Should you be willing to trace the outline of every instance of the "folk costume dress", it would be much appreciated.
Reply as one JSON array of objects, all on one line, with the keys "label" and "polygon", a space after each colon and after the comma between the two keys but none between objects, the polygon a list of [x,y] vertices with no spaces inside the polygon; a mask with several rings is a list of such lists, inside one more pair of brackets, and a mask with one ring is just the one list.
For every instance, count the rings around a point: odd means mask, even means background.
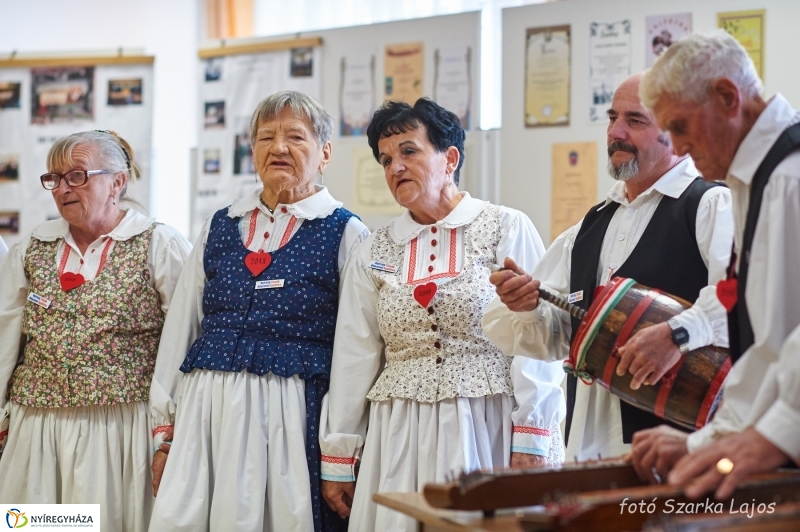
[{"label": "folk costume dress", "polygon": [[[340,287],[339,274],[352,250],[369,234],[365,226],[320,186],[313,195],[290,205],[279,204],[272,213],[260,201],[259,191],[217,212],[204,226],[176,290],[176,305],[167,317],[151,392],[156,441],[160,443],[166,429],[174,425],[174,439],[161,480],[150,531],[312,531],[345,529],[346,524],[327,508],[320,495],[318,427],[322,397],[327,390]],[[249,269],[245,262],[250,253],[269,252],[270,263],[261,271]]]},{"label": "folk costume dress", "polygon": [[[3,452],[0,462],[0,500],[21,503],[100,503],[102,530],[136,532],[147,530],[153,503],[150,468],[152,441],[148,397],[162,324],[191,245],[176,231],[131,209],[112,232],[97,239],[82,255],[72,237],[64,218],[46,222],[35,228],[31,235],[12,247],[0,270],[0,409]],[[61,273],[82,274],[85,283],[62,285]],[[18,363],[21,333],[28,337],[21,359]]]},{"label": "folk costume dress", "polygon": [[416,531],[415,521],[371,502],[373,493],[419,491],[426,482],[444,482],[445,475],[478,469],[508,466],[511,451],[546,456],[550,464],[561,464],[564,451],[558,426],[566,412],[560,383],[564,375],[559,365],[505,356],[482,334],[480,324],[483,308],[491,300],[495,289],[489,282],[490,266],[510,256],[524,268],[532,268],[545,250],[531,221],[521,212],[479,201],[462,192],[462,199],[446,218],[432,225],[418,225],[408,212],[367,238],[346,268],[335,340],[330,392],[326,395],[321,426],[322,479],[334,481],[353,481],[356,458],[362,457],[350,520],[350,531]]}]

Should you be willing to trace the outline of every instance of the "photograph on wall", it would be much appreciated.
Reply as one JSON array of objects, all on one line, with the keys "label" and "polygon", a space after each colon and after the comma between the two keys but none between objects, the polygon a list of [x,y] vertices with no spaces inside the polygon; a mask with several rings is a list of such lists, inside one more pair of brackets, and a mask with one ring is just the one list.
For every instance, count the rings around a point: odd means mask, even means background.
[{"label": "photograph on wall", "polygon": [[20,158],[18,154],[0,154],[0,182],[4,181],[17,180],[19,179],[19,160]]},{"label": "photograph on wall", "polygon": [[242,175],[244,174],[251,175],[255,174],[253,154],[250,139],[250,117],[236,117],[234,124],[234,130],[233,173],[235,175]]},{"label": "photograph on wall", "polygon": [[552,145],[552,173],[551,214],[550,236],[552,241],[583,218],[586,212],[597,203],[597,142],[581,142],[579,143],[557,143]]},{"label": "photograph on wall", "polygon": [[753,62],[760,79],[764,81],[765,10],[757,10],[730,12],[722,12],[717,14],[717,25],[733,36],[747,52]]},{"label": "photograph on wall", "polygon": [[205,61],[205,82],[219,81],[221,79],[224,59],[223,57],[213,57],[215,58],[210,58]]},{"label": "photograph on wall", "polygon": [[438,47],[434,53],[434,69],[433,100],[446,109],[454,113],[458,116],[462,126],[466,130],[470,129],[472,89],[472,47],[454,45]]},{"label": "photograph on wall", "polygon": [[424,67],[423,42],[389,45],[385,46],[384,67],[384,100],[389,100],[405,102],[413,105],[423,94],[423,79]]},{"label": "photograph on wall", "polygon": [[656,59],[661,55],[675,42],[687,35],[692,33],[692,13],[680,13],[678,14],[648,16],[646,19],[645,41],[645,64],[646,68],[652,66]]},{"label": "photograph on wall", "polygon": [[0,213],[0,234],[17,234],[19,231],[19,212],[15,211],[4,211]]},{"label": "photograph on wall", "polygon": [[341,57],[340,68],[340,89],[339,93],[340,123],[340,136],[356,136],[365,135],[373,114],[376,108],[375,63],[375,56],[371,54],[354,54]]},{"label": "photograph on wall", "polygon": [[94,76],[94,67],[68,67],[31,68],[31,124],[63,123],[77,120],[90,120],[94,118],[94,96],[93,92]]},{"label": "photograph on wall", "polygon": [[290,77],[311,77],[313,74],[313,47],[291,48],[290,63]]},{"label": "photograph on wall", "polygon": [[204,153],[203,164],[203,174],[218,174],[220,171],[220,149],[205,149],[203,153]]},{"label": "photograph on wall", "polygon": [[107,105],[112,106],[142,105],[142,79],[118,79],[118,80],[108,80],[108,92]]},{"label": "photograph on wall", "polygon": [[9,82],[0,82],[0,109],[20,108],[21,83]]},{"label": "photograph on wall", "polygon": [[225,124],[225,101],[213,101],[211,102],[205,102],[204,107],[204,126],[206,129],[219,128],[224,128]]},{"label": "photograph on wall", "polygon": [[530,28],[526,32],[525,83],[525,127],[535,127],[562,125],[570,125],[570,64],[571,58],[570,25]]},{"label": "photograph on wall", "polygon": [[629,19],[610,23],[600,22],[594,22],[590,24],[589,99],[590,97],[589,117],[590,123],[600,123],[605,124],[607,119],[606,112],[610,107],[614,92],[621,82],[631,75],[631,24]]}]

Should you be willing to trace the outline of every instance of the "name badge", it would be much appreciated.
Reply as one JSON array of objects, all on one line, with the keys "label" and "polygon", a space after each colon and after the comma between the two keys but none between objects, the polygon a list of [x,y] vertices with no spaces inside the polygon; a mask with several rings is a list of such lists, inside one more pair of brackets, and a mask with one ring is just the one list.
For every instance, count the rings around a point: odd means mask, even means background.
[{"label": "name badge", "polygon": [[29,301],[46,309],[51,305],[51,300],[38,295],[34,293],[30,293],[27,299]]},{"label": "name badge", "polygon": [[370,268],[391,273],[395,273],[397,268],[393,265],[377,261],[373,261],[369,266]]},{"label": "name badge", "polygon": [[583,290],[577,292],[569,294],[568,299],[568,301],[570,304],[578,302],[583,300]]},{"label": "name badge", "polygon": [[255,287],[256,290],[276,288],[280,288],[284,287],[284,279],[277,279],[275,280],[271,280],[257,281]]}]

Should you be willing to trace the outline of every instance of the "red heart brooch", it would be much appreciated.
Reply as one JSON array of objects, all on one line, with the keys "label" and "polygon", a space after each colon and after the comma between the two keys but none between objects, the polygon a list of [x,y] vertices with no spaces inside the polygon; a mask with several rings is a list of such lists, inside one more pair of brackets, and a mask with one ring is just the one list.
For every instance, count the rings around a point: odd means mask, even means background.
[{"label": "red heart brooch", "polygon": [[435,282],[430,282],[423,285],[418,285],[414,290],[413,294],[415,299],[423,308],[427,308],[435,295],[438,287]]},{"label": "red heart brooch", "polygon": [[719,281],[716,287],[717,298],[729,313],[733,309],[737,302],[738,294],[738,283],[736,278]]},{"label": "red heart brooch", "polygon": [[257,276],[267,268],[271,263],[272,259],[269,253],[258,251],[260,252],[252,252],[247,255],[245,259],[245,264],[249,270],[250,270],[254,277]]},{"label": "red heart brooch", "polygon": [[82,274],[69,272],[64,272],[60,277],[60,282],[62,290],[66,292],[84,284],[85,280]]}]

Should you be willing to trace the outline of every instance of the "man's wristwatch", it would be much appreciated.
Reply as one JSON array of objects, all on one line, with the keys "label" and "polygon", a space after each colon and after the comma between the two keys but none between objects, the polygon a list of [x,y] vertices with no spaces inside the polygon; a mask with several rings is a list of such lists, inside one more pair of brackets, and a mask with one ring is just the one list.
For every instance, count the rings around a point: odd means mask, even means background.
[{"label": "man's wristwatch", "polygon": [[679,349],[679,350],[683,355],[689,351],[689,333],[678,321],[671,317],[667,322],[672,331],[672,339]]}]

